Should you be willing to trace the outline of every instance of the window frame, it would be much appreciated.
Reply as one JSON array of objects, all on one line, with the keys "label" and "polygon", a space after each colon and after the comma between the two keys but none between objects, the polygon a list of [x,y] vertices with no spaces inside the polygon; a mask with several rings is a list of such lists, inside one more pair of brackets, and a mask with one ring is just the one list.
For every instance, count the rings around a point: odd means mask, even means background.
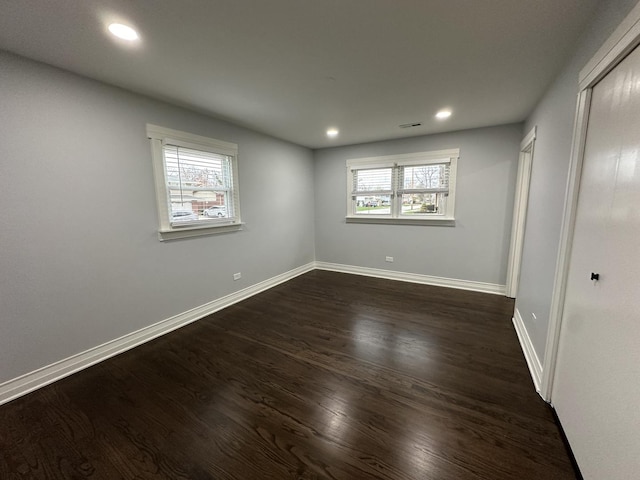
[{"label": "window frame", "polygon": [[[160,241],[224,233],[242,230],[240,211],[237,155],[238,157],[238,145],[236,144],[155,125],[146,124],[147,136],[151,144],[152,158],[159,228],[158,233]],[[229,195],[232,206],[234,217],[230,218],[200,220],[191,224],[177,225],[171,223],[170,217],[171,211],[170,192],[168,186],[166,164],[163,149],[164,145],[170,145],[231,157],[232,185]]]},{"label": "window frame", "polygon": [[[347,175],[347,208],[346,223],[371,223],[417,225],[455,226],[455,201],[457,169],[457,162],[459,158],[459,148],[443,150],[351,159],[346,161]],[[403,216],[401,212],[402,204],[398,200],[402,194],[398,194],[401,189],[398,181],[400,169],[406,166],[427,165],[434,165],[437,164],[449,164],[449,186],[445,212],[441,214],[430,214],[413,217]],[[355,171],[365,169],[387,168],[392,166],[392,193],[390,197],[390,214],[370,214],[365,215],[356,213],[357,204],[353,189]]]}]

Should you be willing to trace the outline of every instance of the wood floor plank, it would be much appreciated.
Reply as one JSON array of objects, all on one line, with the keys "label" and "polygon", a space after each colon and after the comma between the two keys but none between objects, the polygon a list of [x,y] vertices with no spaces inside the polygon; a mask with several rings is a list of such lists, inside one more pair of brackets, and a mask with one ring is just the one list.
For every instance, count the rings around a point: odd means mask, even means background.
[{"label": "wood floor plank", "polygon": [[498,296],[315,270],[162,337],[0,407],[0,478],[15,479],[270,479],[342,479],[433,480],[571,479],[576,478],[550,411],[534,391],[511,321],[513,301]]}]

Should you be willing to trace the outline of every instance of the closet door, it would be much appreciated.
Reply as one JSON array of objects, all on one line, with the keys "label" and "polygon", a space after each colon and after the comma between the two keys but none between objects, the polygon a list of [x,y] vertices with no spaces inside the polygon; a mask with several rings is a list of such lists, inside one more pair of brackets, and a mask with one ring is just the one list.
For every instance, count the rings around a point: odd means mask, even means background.
[{"label": "closet door", "polygon": [[580,183],[575,227],[552,400],[585,479],[602,480],[640,479],[640,46],[594,87],[587,131],[583,169]]}]

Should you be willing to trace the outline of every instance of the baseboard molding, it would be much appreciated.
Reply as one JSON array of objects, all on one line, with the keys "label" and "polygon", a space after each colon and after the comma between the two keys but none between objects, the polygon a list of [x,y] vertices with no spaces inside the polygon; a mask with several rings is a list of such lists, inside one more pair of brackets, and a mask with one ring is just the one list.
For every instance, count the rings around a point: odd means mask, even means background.
[{"label": "baseboard molding", "polygon": [[505,285],[494,284],[472,281],[455,279],[403,272],[339,264],[323,262],[315,262],[315,268],[325,270],[388,279],[443,287],[460,289],[500,295],[505,295],[506,289]]},{"label": "baseboard molding", "polygon": [[514,312],[514,316],[512,320],[526,361],[536,390],[540,394],[541,388],[540,390],[543,368],[542,370],[542,365],[536,353],[531,340],[520,313],[517,307]]},{"label": "baseboard molding", "polygon": [[220,310],[310,271],[315,268],[315,261],[307,264],[215,300],[103,344],[8,381],[0,384],[0,405],[10,401],[109,358],[170,332]]}]

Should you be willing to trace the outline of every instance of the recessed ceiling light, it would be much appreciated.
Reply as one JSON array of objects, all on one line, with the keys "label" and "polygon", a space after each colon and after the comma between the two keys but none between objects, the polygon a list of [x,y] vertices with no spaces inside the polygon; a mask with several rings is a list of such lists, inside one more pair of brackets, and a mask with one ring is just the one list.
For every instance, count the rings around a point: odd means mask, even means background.
[{"label": "recessed ceiling light", "polygon": [[438,112],[437,111],[436,118],[441,119],[445,119],[451,116],[452,112],[448,110],[442,110]]},{"label": "recessed ceiling light", "polygon": [[115,36],[122,39],[126,40],[131,41],[137,40],[139,37],[136,31],[132,28],[126,25],[117,23],[111,23],[108,28],[111,33]]},{"label": "recessed ceiling light", "polygon": [[338,130],[334,128],[331,128],[326,131],[327,136],[332,138],[337,136],[339,132]]}]

